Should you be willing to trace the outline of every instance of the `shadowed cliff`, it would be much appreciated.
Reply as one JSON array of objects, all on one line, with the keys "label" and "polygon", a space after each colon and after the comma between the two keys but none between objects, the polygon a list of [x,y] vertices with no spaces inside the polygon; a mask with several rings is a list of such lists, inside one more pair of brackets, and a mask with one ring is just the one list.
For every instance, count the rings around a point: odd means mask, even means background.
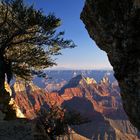
[{"label": "shadowed cliff", "polygon": [[106,52],[110,62],[115,72],[115,76],[119,83],[124,108],[131,122],[135,126],[140,130],[140,46],[139,48],[140,40],[140,0],[86,0],[84,8],[81,14],[81,18],[84,23],[87,30],[91,38],[96,42],[100,49],[104,50]]}]

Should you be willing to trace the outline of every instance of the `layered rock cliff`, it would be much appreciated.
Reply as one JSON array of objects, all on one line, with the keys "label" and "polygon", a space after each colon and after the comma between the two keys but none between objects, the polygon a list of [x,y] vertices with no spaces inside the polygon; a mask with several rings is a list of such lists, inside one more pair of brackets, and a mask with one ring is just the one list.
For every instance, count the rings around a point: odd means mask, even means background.
[{"label": "layered rock cliff", "polygon": [[137,127],[140,131],[140,45],[139,47],[140,41],[140,0],[86,0],[84,8],[81,14],[81,18],[84,23],[87,30],[91,38],[96,42],[100,49],[104,50],[106,52],[110,62],[115,72],[115,76],[119,83],[121,91],[121,95],[123,102],[124,109],[133,125]]},{"label": "layered rock cliff", "polygon": [[123,140],[139,140],[140,134],[137,129],[132,126],[128,120],[123,110],[120,97],[118,86],[116,82],[111,83],[107,76],[103,77],[99,83],[94,80],[95,79],[85,77],[81,75],[77,75],[79,76],[72,78],[60,91],[62,92],[55,92],[49,93],[33,84],[32,82],[27,83],[20,81],[16,81],[12,87],[13,94],[13,98],[14,98],[17,105],[24,114],[28,119],[32,119],[36,117],[36,112],[40,110],[43,106],[47,108],[50,104],[56,104],[61,105],[67,109],[79,112],[83,116],[89,119],[91,122],[78,126],[73,127],[74,131],[78,134],[72,134],[73,140],[75,135],[77,137],[74,139],[77,140],[81,138],[76,135],[79,134],[89,139],[93,138],[97,140],[106,139],[110,140],[113,138],[114,140],[118,139]]}]

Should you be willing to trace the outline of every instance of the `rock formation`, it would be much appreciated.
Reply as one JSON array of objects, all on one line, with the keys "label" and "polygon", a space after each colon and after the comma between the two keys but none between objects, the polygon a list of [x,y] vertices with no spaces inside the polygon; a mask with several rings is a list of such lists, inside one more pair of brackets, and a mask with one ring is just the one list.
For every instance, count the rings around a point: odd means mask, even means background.
[{"label": "rock formation", "polygon": [[140,45],[139,47],[140,41],[140,0],[86,0],[84,8],[81,14],[81,18],[84,23],[87,30],[91,38],[96,42],[100,49],[104,50],[106,52],[110,62],[115,72],[115,76],[118,81],[120,86],[124,109],[133,125],[137,127],[140,131]]},{"label": "rock formation", "polygon": [[91,122],[78,126],[74,126],[73,130],[77,133],[71,136],[73,137],[76,136],[76,140],[80,139],[79,134],[89,139],[93,138],[97,140],[106,139],[111,140],[112,138],[116,139],[127,140],[136,139],[134,140],[139,140],[140,134],[137,129],[132,126],[129,121],[123,110],[120,96],[118,86],[116,82],[111,83],[107,76],[103,77],[101,81],[97,82],[93,79],[79,75],[73,78],[60,90],[62,92],[55,92],[49,93],[33,84],[32,82],[28,83],[25,83],[21,81],[16,81],[12,87],[13,93],[13,97],[17,105],[24,114],[28,119],[32,119],[36,117],[36,112],[40,110],[43,106],[47,108],[50,104],[54,104],[61,105],[67,109],[71,109],[72,111],[76,111],[90,120]]}]

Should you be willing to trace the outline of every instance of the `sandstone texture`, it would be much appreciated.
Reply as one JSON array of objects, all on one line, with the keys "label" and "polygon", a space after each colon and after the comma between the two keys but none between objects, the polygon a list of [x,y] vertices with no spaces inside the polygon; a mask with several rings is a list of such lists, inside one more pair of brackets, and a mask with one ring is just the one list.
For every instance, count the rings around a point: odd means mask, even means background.
[{"label": "sandstone texture", "polygon": [[107,54],[109,60],[114,70],[116,79],[118,80],[121,91],[121,95],[123,102],[124,109],[128,116],[132,124],[140,130],[140,0],[86,0],[85,5],[81,14],[81,18],[84,23],[87,30],[90,36],[96,43],[100,49],[104,50]]}]

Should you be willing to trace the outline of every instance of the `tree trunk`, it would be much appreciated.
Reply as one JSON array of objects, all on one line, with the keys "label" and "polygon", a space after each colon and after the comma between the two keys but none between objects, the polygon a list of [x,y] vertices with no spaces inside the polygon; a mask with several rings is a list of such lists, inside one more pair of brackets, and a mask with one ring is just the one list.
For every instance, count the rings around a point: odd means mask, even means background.
[{"label": "tree trunk", "polygon": [[5,66],[5,62],[3,56],[0,56],[0,111],[5,114],[5,119],[12,119],[16,118],[16,114],[11,105],[9,105],[10,99],[10,94],[6,91],[5,86],[5,73],[6,71]]}]

